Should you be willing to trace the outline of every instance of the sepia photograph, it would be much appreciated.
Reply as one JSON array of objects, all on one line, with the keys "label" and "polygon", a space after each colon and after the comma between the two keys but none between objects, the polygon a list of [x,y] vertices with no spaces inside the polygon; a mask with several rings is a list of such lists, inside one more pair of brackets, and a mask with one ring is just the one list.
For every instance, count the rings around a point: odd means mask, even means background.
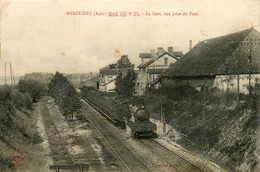
[{"label": "sepia photograph", "polygon": [[7,172],[155,172],[260,172],[260,0],[125,0],[1,0],[0,15],[0,172]]}]

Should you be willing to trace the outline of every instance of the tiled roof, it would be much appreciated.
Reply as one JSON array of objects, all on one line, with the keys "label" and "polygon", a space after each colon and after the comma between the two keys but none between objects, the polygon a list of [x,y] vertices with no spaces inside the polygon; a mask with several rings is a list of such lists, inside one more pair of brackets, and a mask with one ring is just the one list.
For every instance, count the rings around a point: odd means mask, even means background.
[{"label": "tiled roof", "polygon": [[168,53],[169,52],[165,52],[159,56],[152,59],[144,63],[139,65],[138,68],[141,68],[146,67],[153,63],[155,61],[160,58],[166,54],[176,59],[177,60],[179,60],[179,58],[178,58],[172,54]]},{"label": "tiled roof", "polygon": [[153,56],[153,54],[151,53],[140,53],[139,56],[141,58],[152,58]]},{"label": "tiled roof", "polygon": [[99,76],[98,75],[94,77],[93,77],[90,79],[88,80],[91,81],[95,82],[99,80]]},{"label": "tiled roof", "polygon": [[[248,72],[248,52],[247,54],[242,50],[240,50],[239,54],[234,57],[233,53],[249,34],[251,31],[256,36],[257,40],[260,40],[260,33],[255,30],[256,29],[251,28],[249,29],[219,37],[214,38],[206,40],[200,42],[195,46],[179,60],[170,66],[170,67],[166,73],[162,74],[162,76],[170,76],[174,77],[185,76],[200,76],[221,74],[225,74],[226,67],[225,70],[223,67],[231,57],[236,60],[233,60],[233,65],[238,57],[242,58],[244,65],[241,65],[240,73]],[[260,72],[260,57],[258,52],[253,60],[254,64],[252,63],[254,72]],[[257,52],[260,48],[258,47]]]}]

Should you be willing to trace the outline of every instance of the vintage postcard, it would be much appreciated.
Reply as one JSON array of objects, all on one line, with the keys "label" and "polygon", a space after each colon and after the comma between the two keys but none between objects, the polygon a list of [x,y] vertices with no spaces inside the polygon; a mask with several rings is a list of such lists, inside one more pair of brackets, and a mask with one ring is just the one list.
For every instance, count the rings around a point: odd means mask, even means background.
[{"label": "vintage postcard", "polygon": [[255,172],[260,171],[260,110],[260,0],[139,0],[99,0],[1,0],[1,24],[0,89],[0,171],[48,172],[57,171],[122,171],[143,172],[147,171],[162,172],[174,171],[191,172]]}]

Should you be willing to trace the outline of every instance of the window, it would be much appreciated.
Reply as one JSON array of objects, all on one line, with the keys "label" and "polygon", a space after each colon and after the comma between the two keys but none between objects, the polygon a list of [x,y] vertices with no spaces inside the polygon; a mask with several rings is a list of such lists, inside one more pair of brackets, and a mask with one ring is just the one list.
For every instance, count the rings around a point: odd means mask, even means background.
[{"label": "window", "polygon": [[168,58],[166,58],[168,57],[164,58],[164,65],[168,65]]},{"label": "window", "polygon": [[107,81],[109,81],[113,80],[113,77],[112,76],[108,76],[107,79]]}]

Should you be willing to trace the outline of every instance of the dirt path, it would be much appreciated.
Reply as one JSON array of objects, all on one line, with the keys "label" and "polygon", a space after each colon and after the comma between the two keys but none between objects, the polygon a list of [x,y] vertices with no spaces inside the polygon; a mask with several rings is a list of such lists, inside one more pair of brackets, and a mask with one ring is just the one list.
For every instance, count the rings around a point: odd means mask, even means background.
[{"label": "dirt path", "polygon": [[120,166],[117,161],[118,161],[113,154],[107,147],[107,146],[102,139],[94,129],[89,125],[87,121],[83,121],[80,119],[74,119],[74,133],[69,126],[67,121],[66,121],[51,97],[44,97],[41,102],[39,102],[40,109],[40,113],[44,126],[49,145],[50,151],[50,156],[53,162],[48,165],[59,165],[80,164],[84,164],[89,165],[88,171],[120,171]]},{"label": "dirt path", "polygon": [[45,126],[46,133],[48,138],[51,151],[51,155],[54,162],[54,164],[72,164],[72,161],[66,148],[67,142],[67,140],[61,136],[57,129],[57,128],[48,109],[47,103],[48,99],[47,98],[43,98],[43,100],[41,103],[41,115],[44,122]]}]

